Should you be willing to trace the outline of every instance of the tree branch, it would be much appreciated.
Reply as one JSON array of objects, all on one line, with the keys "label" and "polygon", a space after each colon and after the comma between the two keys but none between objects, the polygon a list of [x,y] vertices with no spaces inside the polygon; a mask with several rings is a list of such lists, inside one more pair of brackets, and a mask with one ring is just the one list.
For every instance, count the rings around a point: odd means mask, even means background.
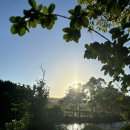
[{"label": "tree branch", "polygon": [[93,29],[90,27],[87,28],[89,29],[96,33],[111,43],[112,43],[110,40],[103,35],[97,31]]},{"label": "tree branch", "polygon": [[[88,26],[87,28],[91,30],[99,35],[103,38],[110,42],[111,44],[112,42],[110,40],[97,31],[92,28]],[[56,14],[53,15],[64,18],[70,20],[70,18],[62,15]]]},{"label": "tree branch", "polygon": [[64,18],[70,20],[70,18],[62,15],[57,14],[53,14],[53,15]]}]

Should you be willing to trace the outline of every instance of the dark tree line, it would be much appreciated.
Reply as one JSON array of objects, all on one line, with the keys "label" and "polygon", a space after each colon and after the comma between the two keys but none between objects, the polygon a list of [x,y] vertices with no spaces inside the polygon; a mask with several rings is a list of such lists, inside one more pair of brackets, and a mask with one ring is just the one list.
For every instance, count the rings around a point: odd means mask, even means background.
[{"label": "dark tree line", "polygon": [[22,85],[13,83],[9,81],[4,81],[0,80],[0,129],[3,130],[16,130],[14,129],[21,130],[56,130],[56,124],[66,123],[79,122],[94,122],[98,123],[105,122],[121,121],[126,119],[130,119],[129,115],[130,115],[129,111],[130,103],[130,97],[121,92],[119,89],[114,88],[114,86],[107,86],[105,81],[101,78],[97,79],[93,77],[84,85],[79,84],[77,88],[69,87],[68,91],[65,97],[60,100],[59,104],[55,105],[48,105],[49,91],[45,84],[44,80],[39,80],[36,85],[33,86],[33,89],[29,86]]},{"label": "dark tree line", "polygon": [[51,119],[51,114],[49,113],[55,111],[55,108],[53,111],[53,108],[47,108],[47,107],[49,92],[48,88],[46,86],[44,81],[43,80],[39,80],[36,85],[33,86],[33,89],[29,86],[22,85],[13,83],[9,81],[4,81],[0,80],[0,129],[3,130],[16,130],[14,129],[21,130],[39,130],[43,129],[48,130],[55,130],[55,128],[54,124],[55,120]]},{"label": "dark tree line", "polygon": [[29,88],[31,87],[27,86],[15,84],[9,81],[4,81],[0,80],[0,126],[4,126],[6,122],[7,123],[8,123],[15,119],[18,120],[19,120],[25,115],[28,113],[31,101],[33,96],[33,91]]}]

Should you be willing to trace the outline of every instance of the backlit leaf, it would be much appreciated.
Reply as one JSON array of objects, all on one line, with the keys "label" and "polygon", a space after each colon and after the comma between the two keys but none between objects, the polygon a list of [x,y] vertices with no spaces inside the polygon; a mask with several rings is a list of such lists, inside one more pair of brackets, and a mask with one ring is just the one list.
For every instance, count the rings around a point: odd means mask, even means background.
[{"label": "backlit leaf", "polygon": [[9,20],[11,21],[9,22],[16,23],[16,19],[13,15],[12,18],[11,16]]},{"label": "backlit leaf", "polygon": [[32,8],[36,9],[36,1],[34,0],[28,0],[28,2]]},{"label": "backlit leaf", "polygon": [[43,6],[43,12],[44,14],[48,14],[48,8],[45,6]]},{"label": "backlit leaf", "polygon": [[48,13],[51,14],[52,14],[55,8],[55,4],[54,3],[50,4],[50,5],[48,9]]},{"label": "backlit leaf", "polygon": [[17,32],[16,33],[15,25],[12,25],[10,29],[10,30],[12,34],[16,34]]},{"label": "backlit leaf", "polygon": [[23,26],[19,31],[19,33],[18,31],[19,36],[23,36],[26,32],[26,30]]}]

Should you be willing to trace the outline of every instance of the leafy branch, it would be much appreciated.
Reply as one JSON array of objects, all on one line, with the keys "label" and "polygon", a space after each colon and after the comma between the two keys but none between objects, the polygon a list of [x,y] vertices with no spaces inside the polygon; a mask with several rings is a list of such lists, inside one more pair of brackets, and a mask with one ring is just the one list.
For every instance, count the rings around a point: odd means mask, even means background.
[{"label": "leafy branch", "polygon": [[[64,39],[65,38],[67,42],[71,40],[69,39],[75,40],[73,41],[78,42],[78,40],[80,37],[80,30],[81,28],[78,29],[77,32],[78,35],[73,35],[74,31],[76,32],[76,27],[73,27],[77,24],[79,24],[79,26],[82,26],[89,29],[89,30],[93,31],[105,39],[109,41],[111,41],[110,40],[97,31],[93,29],[93,28],[89,26],[88,18],[87,17],[87,13],[86,15],[85,11],[81,10],[81,6],[77,5],[74,10],[69,10],[69,13],[72,15],[69,17],[63,15],[57,14],[53,14],[53,12],[55,8],[55,4],[51,3],[49,7],[44,6],[40,5],[36,6],[36,2],[34,0],[30,0],[29,3],[32,8],[28,10],[25,10],[23,11],[24,15],[23,17],[18,16],[14,17],[13,15],[10,19],[10,20],[13,24],[11,28],[12,35],[13,34],[19,34],[17,35],[22,36],[27,32],[25,31],[29,32],[29,29],[30,27],[35,28],[36,26],[36,24],[42,24],[40,25],[44,28],[51,29],[53,26],[58,17],[64,18],[70,20],[70,24],[71,24],[69,28],[67,28],[71,31],[67,34],[69,35],[64,35]],[[76,18],[78,18],[79,22],[78,20],[76,24]],[[63,29],[64,32],[67,29]],[[81,21],[80,19],[81,17]],[[85,21],[86,20],[88,21]]]}]

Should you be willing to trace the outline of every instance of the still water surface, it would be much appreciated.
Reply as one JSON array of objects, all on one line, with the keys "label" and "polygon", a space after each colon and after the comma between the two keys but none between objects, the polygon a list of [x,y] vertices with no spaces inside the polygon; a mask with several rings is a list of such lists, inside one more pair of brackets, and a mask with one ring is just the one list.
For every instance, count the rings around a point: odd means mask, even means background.
[{"label": "still water surface", "polygon": [[[101,128],[103,129],[101,130],[120,130],[120,128],[129,123],[123,122],[117,122],[117,123],[103,124],[94,124],[96,125]],[[63,124],[62,126],[66,128],[68,130],[82,130],[85,126],[86,125],[87,125],[87,123],[85,124],[79,124],[75,123],[73,124],[69,124],[67,125]]]}]

